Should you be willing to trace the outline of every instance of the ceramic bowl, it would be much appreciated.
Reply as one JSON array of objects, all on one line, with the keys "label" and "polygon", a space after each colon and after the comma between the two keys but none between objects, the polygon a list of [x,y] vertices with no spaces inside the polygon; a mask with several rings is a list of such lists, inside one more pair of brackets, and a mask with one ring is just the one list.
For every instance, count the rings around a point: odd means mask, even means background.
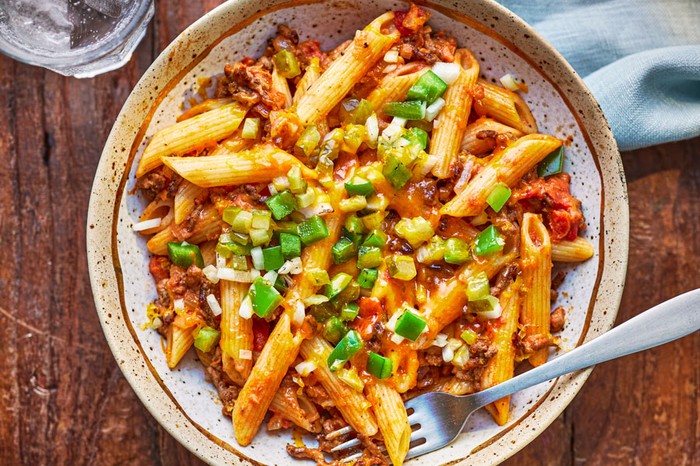
[{"label": "ceramic bowl", "polygon": [[[287,23],[305,38],[321,40],[323,50],[332,48],[386,10],[407,8],[406,3],[380,0],[284,2],[280,0],[240,0],[226,2],[186,29],[157,59],[130,94],[109,136],[96,174],[89,206],[87,245],[92,287],[99,317],[108,342],[120,368],[142,402],[166,430],[201,459],[213,464],[291,464],[283,446],[291,441],[290,433],[270,434],[263,427],[251,445],[242,449],[235,441],[230,420],[221,414],[221,405],[213,387],[207,381],[192,351],[174,371],[168,370],[157,332],[142,329],[146,305],[155,298],[155,288],[148,272],[148,254],[143,237],[131,230],[144,205],[142,199],[128,192],[133,188],[136,163],[148,140],[159,129],[173,123],[188,98],[208,82],[204,78],[222,73],[224,63],[261,54],[277,23]],[[437,0],[421,4],[432,13],[431,24],[435,30],[449,31],[481,61],[483,78],[494,81],[509,72],[525,79],[530,90],[524,97],[535,115],[541,131],[568,140],[566,170],[572,174],[572,192],[582,200],[587,227],[584,235],[595,245],[596,257],[580,265],[561,268],[567,273],[556,304],[566,307],[569,320],[562,336],[565,348],[572,348],[603,333],[612,326],[622,293],[626,267],[628,239],[628,208],[622,164],[611,131],[597,103],[569,64],[524,21],[491,0],[463,2]],[[542,432],[562,412],[579,390],[591,371],[581,371],[515,394],[510,423],[500,428],[484,413],[474,415],[462,435],[451,446],[413,460],[409,464],[497,464],[515,453]]]}]

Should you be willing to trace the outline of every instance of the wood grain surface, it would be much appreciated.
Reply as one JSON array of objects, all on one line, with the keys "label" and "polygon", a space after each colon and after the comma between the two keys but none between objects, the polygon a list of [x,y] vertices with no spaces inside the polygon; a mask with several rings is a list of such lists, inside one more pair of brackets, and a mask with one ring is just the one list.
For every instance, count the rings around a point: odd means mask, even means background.
[{"label": "wood grain surface", "polygon": [[[108,132],[131,89],[158,53],[185,27],[221,2],[212,0],[158,2],[156,16],[132,60],[124,68],[93,79],[79,81],[15,62],[0,55],[0,362],[0,465],[113,465],[190,465],[202,463],[161,429],[137,399],[117,367],[103,337],[93,305],[87,270],[85,239],[86,212],[93,176]],[[514,465],[700,465],[700,333],[682,340],[596,368],[576,399],[545,433],[505,464]],[[630,258],[627,283],[618,323],[678,293],[700,287],[700,139],[622,154],[629,184],[631,224]]]}]

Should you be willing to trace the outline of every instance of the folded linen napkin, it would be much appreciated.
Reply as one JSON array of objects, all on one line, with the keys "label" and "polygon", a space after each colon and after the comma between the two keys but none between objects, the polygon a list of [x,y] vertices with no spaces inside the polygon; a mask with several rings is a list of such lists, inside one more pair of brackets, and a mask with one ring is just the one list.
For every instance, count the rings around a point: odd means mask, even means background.
[{"label": "folded linen napkin", "polygon": [[561,53],[584,79],[603,109],[621,150],[628,150],[700,136],[700,0],[591,0],[584,2],[577,0],[497,0],[534,27]]}]

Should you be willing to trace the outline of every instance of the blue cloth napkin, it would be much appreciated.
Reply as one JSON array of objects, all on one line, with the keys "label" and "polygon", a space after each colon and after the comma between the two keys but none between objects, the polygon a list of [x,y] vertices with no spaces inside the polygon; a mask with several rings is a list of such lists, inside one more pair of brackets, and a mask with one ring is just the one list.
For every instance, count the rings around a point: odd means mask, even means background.
[{"label": "blue cloth napkin", "polygon": [[584,79],[598,101],[609,121],[621,151],[700,136],[700,0],[590,0],[585,2],[574,0],[497,0],[534,27],[561,53]]}]

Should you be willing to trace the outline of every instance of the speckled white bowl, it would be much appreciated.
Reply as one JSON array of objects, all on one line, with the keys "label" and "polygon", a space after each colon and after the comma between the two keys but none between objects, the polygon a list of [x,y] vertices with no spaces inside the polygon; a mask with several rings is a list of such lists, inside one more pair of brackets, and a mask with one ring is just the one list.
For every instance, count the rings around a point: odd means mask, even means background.
[{"label": "speckled white bowl", "polygon": [[[139,328],[145,320],[145,307],[156,295],[147,267],[148,257],[144,239],[130,229],[143,206],[141,198],[128,194],[134,183],[135,162],[155,131],[174,122],[187,96],[197,91],[201,78],[221,74],[224,63],[261,54],[277,23],[284,22],[299,31],[301,36],[321,40],[324,50],[333,47],[387,9],[405,9],[407,4],[383,0],[351,2],[240,0],[225,3],[189,27],[155,61],[128,98],[110,134],[97,171],[90,201],[87,235],[88,257],[95,303],[106,338],[123,373],[152,415],[179,441],[205,461],[215,464],[290,464],[284,445],[290,441],[289,433],[269,434],[263,428],[251,445],[243,449],[235,443],[230,420],[222,416],[218,397],[191,353],[175,371],[168,370],[157,333]],[[606,120],[587,88],[566,61],[527,24],[491,0],[456,2],[437,0],[423,5],[433,13],[431,23],[435,30],[446,30],[455,35],[461,45],[471,48],[482,64],[482,76],[492,80],[510,72],[525,79],[531,90],[524,96],[533,111],[541,130],[572,142],[567,149],[566,170],[573,175],[572,190],[582,201],[587,224],[586,236],[595,246],[597,257],[575,267],[568,267],[558,303],[568,310],[569,321],[562,338],[570,349],[612,327],[622,292],[626,268],[628,241],[628,210],[624,176],[617,148]],[[590,371],[583,371],[515,394],[511,422],[499,428],[482,412],[473,417],[463,435],[451,446],[411,461],[410,464],[495,464],[511,456],[542,432],[565,408],[577,393]]]}]

